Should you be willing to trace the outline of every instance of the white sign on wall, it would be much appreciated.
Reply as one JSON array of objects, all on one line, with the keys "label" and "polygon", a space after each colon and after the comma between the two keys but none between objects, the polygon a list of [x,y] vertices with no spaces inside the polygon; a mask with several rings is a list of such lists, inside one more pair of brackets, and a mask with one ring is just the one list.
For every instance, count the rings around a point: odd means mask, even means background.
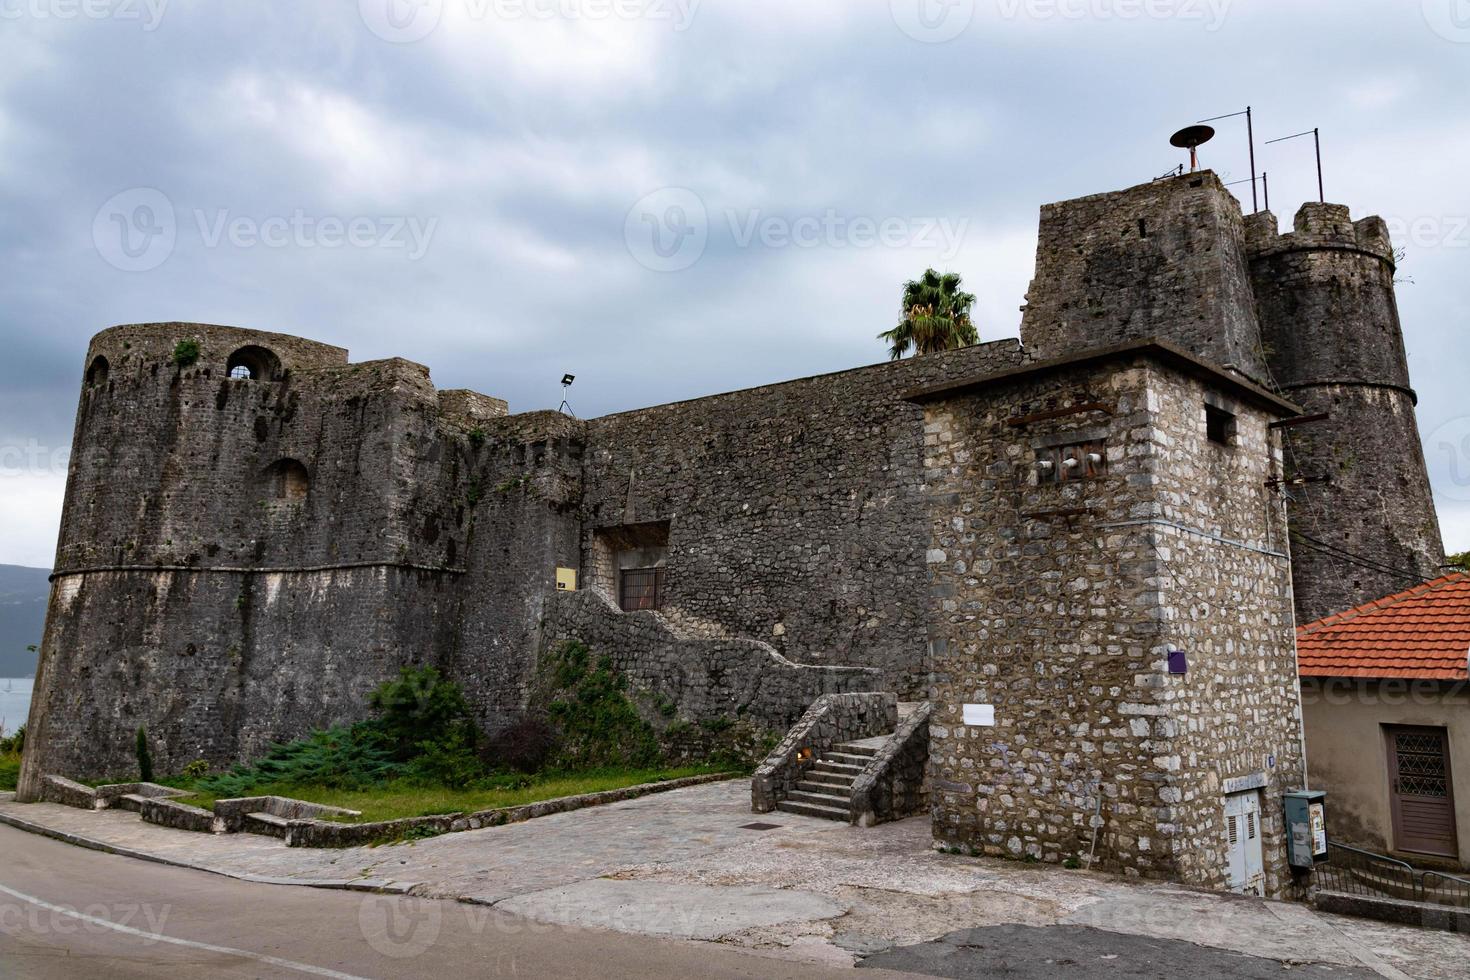
[{"label": "white sign on wall", "polygon": [[963,721],[966,726],[991,727],[995,726],[995,709],[993,704],[964,704],[963,709]]}]

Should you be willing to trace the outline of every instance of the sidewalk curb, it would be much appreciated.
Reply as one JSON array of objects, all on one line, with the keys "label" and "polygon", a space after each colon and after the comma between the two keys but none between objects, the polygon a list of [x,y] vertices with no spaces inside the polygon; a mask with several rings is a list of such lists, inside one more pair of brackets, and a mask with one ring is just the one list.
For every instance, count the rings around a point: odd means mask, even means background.
[{"label": "sidewalk curb", "polygon": [[58,830],[5,813],[0,812],[0,824],[83,848],[158,864],[204,872],[246,882],[382,894],[408,895],[416,888],[421,887],[420,883],[399,882],[383,879],[297,879],[229,872],[190,862],[176,860]]}]

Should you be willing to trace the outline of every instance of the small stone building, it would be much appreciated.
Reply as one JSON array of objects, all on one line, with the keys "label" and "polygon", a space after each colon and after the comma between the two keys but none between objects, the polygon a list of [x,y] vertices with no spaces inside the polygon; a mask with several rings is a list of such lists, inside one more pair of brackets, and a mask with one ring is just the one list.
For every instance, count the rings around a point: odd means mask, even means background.
[{"label": "small stone building", "polygon": [[1055,862],[1073,859],[1203,885],[1279,895],[1287,880],[1278,796],[1301,785],[1303,773],[1285,513],[1274,485],[1281,475],[1281,436],[1271,425],[1298,410],[1277,396],[1165,343],[1125,345],[914,393],[925,410],[925,467],[929,498],[930,657],[932,661],[931,788],[936,840],[993,854]]},{"label": "small stone building", "polygon": [[1298,643],[1309,779],[1313,788],[1327,791],[1327,827],[1332,840],[1411,861],[1417,865],[1470,869],[1470,574],[1454,573],[1300,627]]}]

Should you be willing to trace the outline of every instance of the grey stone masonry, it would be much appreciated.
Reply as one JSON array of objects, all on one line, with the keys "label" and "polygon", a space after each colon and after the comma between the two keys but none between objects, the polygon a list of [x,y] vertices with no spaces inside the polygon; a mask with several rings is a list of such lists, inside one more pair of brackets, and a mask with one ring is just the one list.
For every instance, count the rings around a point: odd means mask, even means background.
[{"label": "grey stone masonry", "polygon": [[[1268,424],[1297,410],[1273,395],[1163,345],[1142,345],[1065,360],[918,396],[926,406],[925,468],[930,488],[931,641],[935,675],[930,774],[935,841],[1056,863],[1096,852],[1100,867],[1221,888],[1226,865],[1223,805],[1232,787],[1261,791],[1268,892],[1279,895],[1287,880],[1278,796],[1304,779],[1283,505],[1268,482],[1280,467],[1279,437]],[[1223,443],[1210,439],[1210,410],[1230,413]],[[1167,663],[1175,650],[1188,658],[1187,674],[1171,674]]]},{"label": "grey stone masonry", "polygon": [[1255,292],[1274,382],[1308,413],[1328,418],[1286,430],[1286,477],[1304,481],[1292,487],[1290,512],[1298,621],[1305,624],[1440,576],[1444,552],[1416,418],[1417,397],[1412,389],[1395,292],[1395,256],[1386,224],[1377,216],[1353,221],[1346,206],[1311,202],[1299,209],[1291,233],[1277,234],[1277,217],[1265,211],[1248,220],[1248,241]]},{"label": "grey stone masonry", "polygon": [[784,734],[820,696],[824,694],[869,691],[879,686],[883,676],[877,668],[824,666],[793,663],[767,644],[756,640],[691,638],[657,611],[624,612],[596,591],[558,593],[548,601],[542,626],[544,651],[569,641],[581,642],[598,656],[609,657],[615,670],[628,679],[631,689],[678,706],[680,718],[694,722],[719,719],[749,721],[768,733]]},{"label": "grey stone masonry", "polygon": [[880,668],[883,689],[916,696],[927,686],[923,608],[923,549],[915,530],[923,526],[922,476],[917,467],[921,414],[901,397],[910,388],[1018,366],[1027,359],[1018,342],[1009,340],[613,415],[588,422],[582,505],[583,563],[590,584],[596,586],[594,555],[599,534],[623,526],[668,522],[665,607],[671,619],[706,624],[725,635],[762,640],[795,662]]},{"label": "grey stone masonry", "polygon": [[1243,220],[1239,204],[1213,172],[1203,171],[1151,182],[1123,190],[1046,205],[1042,208],[1035,274],[1029,289],[1021,327],[1022,341],[1046,360],[1141,339],[1164,339],[1259,382],[1267,377],[1246,252]]},{"label": "grey stone masonry", "polygon": [[853,823],[866,826],[898,819],[925,811],[928,805],[927,776],[930,752],[930,722],[933,711],[932,702],[923,702],[898,724],[897,729],[877,751],[873,759],[853,782],[850,797],[850,818]]},{"label": "grey stone masonry", "polygon": [[752,780],[752,809],[759,813],[770,812],[794,790],[817,757],[841,743],[891,733],[898,723],[898,698],[892,693],[826,694],[812,704],[763,763],[757,768]]}]

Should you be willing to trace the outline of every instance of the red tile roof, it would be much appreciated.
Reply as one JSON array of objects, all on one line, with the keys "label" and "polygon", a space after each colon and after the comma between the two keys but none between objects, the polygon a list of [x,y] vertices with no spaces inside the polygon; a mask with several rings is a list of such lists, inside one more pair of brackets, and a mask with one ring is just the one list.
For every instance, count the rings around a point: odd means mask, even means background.
[{"label": "red tile roof", "polygon": [[1456,572],[1405,591],[1298,628],[1299,675],[1307,677],[1343,677],[1465,680],[1470,674],[1470,573]]}]

